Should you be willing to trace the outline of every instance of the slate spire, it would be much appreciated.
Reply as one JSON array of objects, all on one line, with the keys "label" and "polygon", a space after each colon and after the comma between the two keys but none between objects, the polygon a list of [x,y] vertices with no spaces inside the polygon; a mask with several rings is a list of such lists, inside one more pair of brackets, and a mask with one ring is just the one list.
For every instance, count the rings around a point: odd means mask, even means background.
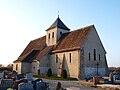
[{"label": "slate spire", "polygon": [[59,15],[58,17],[55,21],[47,30],[49,30],[56,27],[69,31],[70,29],[60,20]]}]

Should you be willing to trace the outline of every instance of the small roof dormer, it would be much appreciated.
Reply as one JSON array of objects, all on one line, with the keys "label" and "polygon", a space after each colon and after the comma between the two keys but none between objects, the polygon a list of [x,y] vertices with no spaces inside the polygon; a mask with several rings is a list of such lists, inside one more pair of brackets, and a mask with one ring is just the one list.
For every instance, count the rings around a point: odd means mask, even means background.
[{"label": "small roof dormer", "polygon": [[59,28],[69,31],[71,30],[61,21],[59,17],[55,20],[55,21],[46,31],[50,30],[51,29],[56,27]]}]

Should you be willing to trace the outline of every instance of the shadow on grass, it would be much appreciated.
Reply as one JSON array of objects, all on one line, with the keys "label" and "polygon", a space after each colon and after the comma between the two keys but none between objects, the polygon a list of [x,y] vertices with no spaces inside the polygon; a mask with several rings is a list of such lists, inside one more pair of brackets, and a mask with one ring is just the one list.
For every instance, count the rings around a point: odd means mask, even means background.
[{"label": "shadow on grass", "polygon": [[49,77],[40,75],[34,75],[33,77],[46,79],[55,80],[73,80],[78,81],[77,78],[65,78],[53,76]]}]

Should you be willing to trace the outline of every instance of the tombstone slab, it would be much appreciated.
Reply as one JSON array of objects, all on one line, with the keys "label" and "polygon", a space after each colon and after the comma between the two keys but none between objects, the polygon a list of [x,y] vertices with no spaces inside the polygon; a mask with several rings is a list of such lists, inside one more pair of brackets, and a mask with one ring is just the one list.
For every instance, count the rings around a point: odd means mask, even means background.
[{"label": "tombstone slab", "polygon": [[29,83],[20,83],[18,86],[18,90],[35,90],[33,88],[33,84]]},{"label": "tombstone slab", "polygon": [[40,81],[36,83],[36,90],[47,90],[47,84],[45,82],[41,81]]}]

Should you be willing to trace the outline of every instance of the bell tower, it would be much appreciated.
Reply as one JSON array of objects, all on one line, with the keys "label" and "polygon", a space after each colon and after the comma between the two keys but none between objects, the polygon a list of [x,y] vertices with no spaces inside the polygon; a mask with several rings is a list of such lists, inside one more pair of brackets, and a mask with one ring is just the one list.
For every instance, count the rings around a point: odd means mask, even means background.
[{"label": "bell tower", "polygon": [[47,35],[46,33],[46,42],[47,46],[55,45],[58,41],[59,39],[62,35],[63,34],[68,32],[71,30],[60,20],[59,15],[58,17],[55,21],[46,31]]}]

